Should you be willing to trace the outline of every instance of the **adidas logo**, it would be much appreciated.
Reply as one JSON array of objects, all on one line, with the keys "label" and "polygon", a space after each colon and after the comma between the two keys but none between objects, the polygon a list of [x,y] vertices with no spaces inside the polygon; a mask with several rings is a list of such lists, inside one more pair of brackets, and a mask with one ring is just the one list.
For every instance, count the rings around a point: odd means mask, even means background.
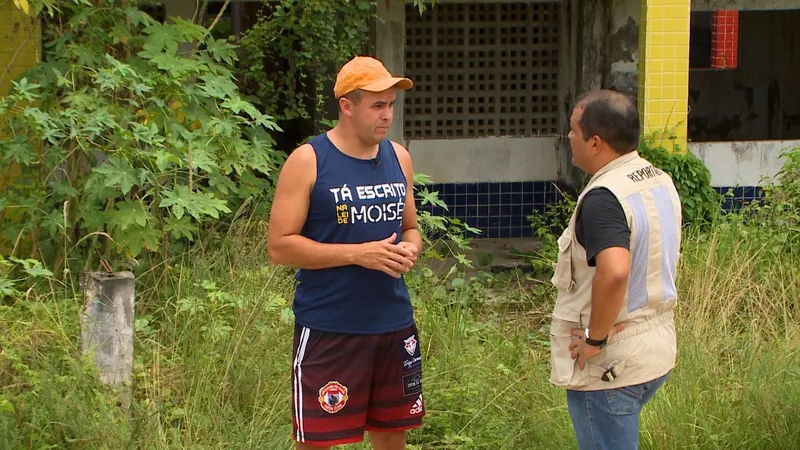
[{"label": "adidas logo", "polygon": [[423,412],[424,407],[423,406],[423,401],[422,394],[420,394],[418,398],[415,402],[410,411],[410,414],[413,415],[419,414]]}]

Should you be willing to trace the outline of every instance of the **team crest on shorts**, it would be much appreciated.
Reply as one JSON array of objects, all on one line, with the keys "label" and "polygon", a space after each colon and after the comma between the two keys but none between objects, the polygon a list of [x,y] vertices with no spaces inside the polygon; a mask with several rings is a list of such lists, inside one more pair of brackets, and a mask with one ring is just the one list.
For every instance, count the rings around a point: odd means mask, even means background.
[{"label": "team crest on shorts", "polygon": [[348,388],[337,381],[330,381],[319,390],[319,397],[318,399],[322,409],[331,414],[336,413],[341,410],[345,406],[348,399]]},{"label": "team crest on shorts", "polygon": [[409,355],[413,356],[415,352],[417,345],[417,341],[415,335],[413,335],[407,339],[404,340],[404,344],[405,348]]}]

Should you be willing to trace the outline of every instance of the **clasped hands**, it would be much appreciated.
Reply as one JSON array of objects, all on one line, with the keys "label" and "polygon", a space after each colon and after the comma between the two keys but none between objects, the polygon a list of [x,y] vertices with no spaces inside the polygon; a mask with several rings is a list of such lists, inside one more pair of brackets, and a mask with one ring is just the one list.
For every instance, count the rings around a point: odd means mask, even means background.
[{"label": "clasped hands", "polygon": [[361,250],[359,253],[359,265],[371,269],[383,272],[395,278],[400,278],[403,273],[407,273],[414,265],[418,257],[419,250],[412,242],[402,241],[396,244],[394,243],[397,237],[397,233],[393,233],[391,236],[383,240],[368,242],[361,245]]}]

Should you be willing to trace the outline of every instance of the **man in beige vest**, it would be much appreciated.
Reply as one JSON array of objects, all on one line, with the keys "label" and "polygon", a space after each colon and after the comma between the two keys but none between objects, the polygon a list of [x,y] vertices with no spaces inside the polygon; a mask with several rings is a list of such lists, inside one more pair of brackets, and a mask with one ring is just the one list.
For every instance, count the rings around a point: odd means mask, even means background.
[{"label": "man in beige vest", "polygon": [[675,282],[681,235],[681,203],[671,178],[638,155],[639,117],[635,104],[626,95],[609,91],[593,91],[578,100],[571,116],[569,133],[574,165],[593,177],[578,198],[575,211],[567,228],[558,240],[559,252],[556,270],[552,280],[558,291],[551,327],[551,382],[567,389],[567,404],[580,449],[638,449],[638,420],[640,411],[665,381],[675,364],[677,348],[673,312],[677,299]]}]

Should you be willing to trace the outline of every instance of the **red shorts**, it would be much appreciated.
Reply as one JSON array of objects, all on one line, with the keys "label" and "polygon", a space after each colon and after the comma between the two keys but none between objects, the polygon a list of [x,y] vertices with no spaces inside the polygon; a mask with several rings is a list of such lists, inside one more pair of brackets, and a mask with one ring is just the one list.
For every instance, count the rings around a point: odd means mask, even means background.
[{"label": "red shorts", "polygon": [[422,392],[422,365],[418,331],[414,325],[404,330],[380,335],[352,335],[317,331],[296,325],[294,339],[293,392],[293,412],[294,440],[312,445],[329,446],[363,441],[364,431],[398,432],[420,427],[425,413]]}]

